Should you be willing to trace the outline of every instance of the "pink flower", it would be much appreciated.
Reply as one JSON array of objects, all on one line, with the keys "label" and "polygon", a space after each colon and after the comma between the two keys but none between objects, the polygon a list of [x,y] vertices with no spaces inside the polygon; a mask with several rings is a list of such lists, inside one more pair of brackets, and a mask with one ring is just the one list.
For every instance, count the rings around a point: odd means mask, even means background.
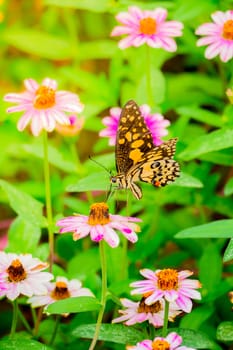
[{"label": "pink flower", "polygon": [[31,254],[19,254],[0,252],[0,272],[7,288],[5,294],[8,299],[13,300],[17,298],[21,294],[25,295],[30,297],[35,294],[38,295],[46,293],[47,291],[45,284],[53,278],[53,275],[47,272],[41,272],[48,267],[47,263],[42,263],[38,258],[33,258]]},{"label": "pink flower", "polygon": [[[145,120],[145,122],[151,133],[153,138],[154,146],[158,146],[164,142],[160,138],[165,136],[169,133],[166,128],[170,125],[170,122],[164,118],[161,114],[157,113],[151,114],[150,112],[151,108],[145,104],[140,106],[140,110]],[[107,128],[103,130],[99,133],[100,136],[109,137],[109,145],[115,145],[119,121],[122,109],[118,107],[114,107],[110,109],[110,115],[103,118],[103,123]]]},{"label": "pink flower", "polygon": [[[141,322],[147,321],[155,327],[162,327],[164,322],[164,313],[165,301],[162,299],[158,300],[154,303],[150,305],[145,304],[146,297],[143,297],[140,301],[134,302],[130,300],[125,298],[121,300],[122,305],[127,309],[118,311],[123,315],[111,321],[112,323],[123,322],[128,326],[138,323],[143,323]],[[182,312],[180,311],[175,303],[171,303],[169,306],[169,321],[173,321],[176,316]]]},{"label": "pink flower", "polygon": [[65,91],[57,91],[57,82],[49,78],[45,78],[40,86],[34,79],[26,79],[24,83],[26,91],[19,93],[10,93],[5,95],[4,100],[10,102],[16,103],[18,105],[7,109],[8,113],[23,111],[25,112],[18,122],[17,126],[19,131],[24,130],[31,120],[31,131],[34,136],[38,136],[42,129],[44,129],[50,132],[54,130],[57,122],[62,125],[70,125],[69,117],[64,112],[79,113],[83,110],[83,106],[80,102],[78,96],[72,93]]},{"label": "pink flower", "polygon": [[136,346],[126,346],[127,350],[159,350],[163,349],[176,350],[194,350],[196,349],[184,346],[179,346],[182,342],[182,337],[177,334],[177,333],[173,332],[169,334],[165,338],[161,337],[155,337],[153,341],[151,340],[145,340],[139,343],[138,342]]},{"label": "pink flower", "polygon": [[226,62],[233,58],[233,9],[225,12],[219,11],[216,12],[211,15],[214,23],[205,23],[197,28],[196,33],[198,35],[203,35],[205,36],[197,41],[197,46],[209,45],[205,52],[205,56],[207,59],[211,59],[219,55],[221,60],[224,62]]},{"label": "pink flower", "polygon": [[162,48],[170,52],[176,51],[177,47],[176,43],[172,37],[177,37],[182,35],[183,23],[176,21],[166,21],[167,15],[167,10],[163,8],[158,8],[152,11],[146,10],[144,11],[135,6],[129,7],[128,12],[121,12],[115,17],[122,25],[115,27],[110,36],[128,35],[119,42],[118,46],[122,49],[132,46],[138,47],[145,43],[154,48]]},{"label": "pink flower", "polygon": [[87,288],[82,288],[82,284],[79,280],[75,279],[68,281],[67,278],[63,277],[57,277],[55,282],[49,282],[46,284],[47,290],[46,294],[36,296],[32,296],[28,301],[32,306],[33,307],[38,307],[46,305],[46,306],[56,301],[68,298],[74,297],[87,296],[94,297],[93,293]]},{"label": "pink flower", "polygon": [[130,294],[144,294],[149,293],[150,295],[146,298],[145,303],[149,305],[153,304],[158,300],[162,298],[166,299],[169,302],[176,302],[177,306],[182,310],[187,313],[191,312],[192,307],[192,303],[191,299],[201,299],[200,291],[194,290],[201,287],[199,280],[186,279],[194,273],[188,270],[178,272],[173,269],[169,269],[157,270],[153,271],[149,269],[144,269],[139,272],[147,279],[145,280],[131,283],[131,287],[136,287]]},{"label": "pink flower", "polygon": [[125,217],[118,215],[113,215],[109,214],[109,210],[106,203],[96,203],[90,206],[90,212],[89,216],[82,215],[78,215],[67,217],[57,221],[57,226],[61,226],[60,233],[69,232],[73,232],[73,239],[76,240],[80,239],[90,234],[91,240],[97,242],[98,242],[104,239],[112,248],[119,246],[119,238],[115,230],[119,230],[130,242],[135,243],[138,238],[136,232],[140,231],[139,226],[134,222],[140,222],[141,220],[136,218],[130,217]]},{"label": "pink flower", "polygon": [[0,297],[6,294],[7,286],[7,284],[4,279],[4,273],[0,273]]},{"label": "pink flower", "polygon": [[80,132],[83,127],[84,123],[84,119],[83,117],[79,118],[78,117],[74,115],[69,115],[71,116],[68,116],[69,121],[69,125],[63,125],[57,124],[56,127],[57,132],[63,136],[72,137],[76,135]]}]

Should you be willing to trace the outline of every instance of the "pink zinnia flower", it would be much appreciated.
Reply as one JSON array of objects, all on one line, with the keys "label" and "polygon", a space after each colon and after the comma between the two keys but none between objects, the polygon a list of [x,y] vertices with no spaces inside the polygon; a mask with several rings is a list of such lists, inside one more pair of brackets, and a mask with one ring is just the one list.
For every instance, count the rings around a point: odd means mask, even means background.
[{"label": "pink zinnia flower", "polygon": [[118,46],[122,49],[132,46],[137,47],[145,43],[154,48],[162,48],[170,52],[176,51],[177,47],[175,40],[171,37],[177,37],[182,35],[183,23],[176,21],[166,21],[167,15],[167,10],[163,8],[158,8],[152,11],[146,10],[144,11],[135,6],[129,7],[128,12],[121,12],[115,17],[122,25],[115,27],[110,36],[128,35],[119,42]]},{"label": "pink zinnia flower", "polygon": [[157,270],[153,271],[149,269],[144,269],[139,272],[147,279],[141,281],[133,282],[130,287],[135,287],[135,289],[131,291],[131,294],[143,294],[149,293],[149,295],[144,302],[149,305],[153,304],[158,300],[162,298],[166,299],[169,302],[176,302],[176,303],[180,309],[187,313],[191,312],[192,307],[192,303],[191,299],[201,299],[201,295],[199,291],[194,290],[201,287],[201,283],[197,280],[190,279],[186,278],[190,276],[194,273],[188,270],[178,272],[173,269],[169,269]]},{"label": "pink zinnia flower", "polygon": [[41,272],[48,267],[48,264],[41,262],[38,258],[33,258],[31,254],[19,254],[0,252],[0,272],[7,287],[6,293],[5,294],[8,299],[13,300],[17,298],[21,294],[31,297],[33,294],[38,295],[46,293],[47,291],[45,284],[53,278],[53,275],[47,272]]},{"label": "pink zinnia flower", "polygon": [[117,247],[119,244],[119,238],[115,230],[121,231],[121,232],[130,242],[135,243],[138,238],[135,232],[139,232],[140,230],[139,226],[134,222],[140,222],[141,220],[136,218],[130,217],[125,217],[118,215],[113,215],[109,214],[109,209],[106,203],[96,203],[90,206],[90,212],[89,216],[82,215],[78,215],[67,217],[57,221],[57,226],[61,226],[60,233],[69,232],[73,232],[73,239],[76,240],[80,239],[90,234],[91,240],[97,242],[98,242],[104,239],[111,247]]},{"label": "pink zinnia flower", "polygon": [[177,333],[173,332],[169,334],[164,338],[162,337],[155,337],[154,340],[145,340],[141,342],[137,343],[137,345],[135,346],[127,346],[126,349],[129,350],[159,350],[163,349],[176,350],[194,350],[196,349],[184,346],[179,346],[182,342],[182,337],[177,334]]},{"label": "pink zinnia flower", "polygon": [[[140,106],[140,110],[144,118],[146,124],[152,135],[154,144],[156,147],[163,143],[161,137],[165,136],[169,133],[166,128],[170,125],[170,121],[166,120],[161,114],[157,113],[151,114],[149,105],[143,104],[145,105]],[[100,136],[109,137],[109,145],[115,145],[119,121],[122,109],[118,107],[114,107],[110,109],[110,116],[104,117],[102,121],[106,128],[99,133]]]},{"label": "pink zinnia flower", "polygon": [[0,297],[6,294],[7,286],[7,284],[4,279],[4,273],[0,273]]},{"label": "pink zinnia flower", "polygon": [[[119,310],[119,313],[123,315],[113,320],[112,319],[112,323],[123,322],[128,326],[138,323],[143,323],[141,322],[147,321],[155,327],[162,327],[164,322],[164,311],[165,303],[164,299],[157,300],[156,302],[150,305],[145,304],[146,297],[143,297],[140,301],[136,302],[130,300],[125,298],[121,300],[122,305],[127,309],[123,310]],[[169,321],[173,321],[176,316],[181,313],[176,304],[172,302],[169,306]]]},{"label": "pink zinnia flower", "polygon": [[207,59],[211,59],[219,55],[221,60],[224,62],[226,62],[233,58],[233,9],[225,12],[219,11],[216,12],[211,15],[214,23],[205,23],[197,28],[196,34],[205,36],[197,41],[197,46],[209,45],[205,51],[205,56]]},{"label": "pink zinnia flower", "polygon": [[72,115],[68,116],[69,121],[69,125],[64,125],[58,124],[56,125],[56,129],[58,133],[64,136],[72,137],[76,135],[80,132],[83,127],[84,123],[84,119],[83,117],[79,117],[79,118],[75,115]]},{"label": "pink zinnia flower", "polygon": [[29,303],[34,307],[38,307],[46,305],[46,306],[59,300],[62,300],[68,298],[74,297],[87,296],[94,297],[93,293],[87,288],[82,288],[82,284],[79,280],[75,279],[73,279],[69,281],[67,278],[63,277],[57,277],[55,282],[48,282],[46,285],[47,289],[47,293],[43,295],[33,296],[29,298],[28,303]]},{"label": "pink zinnia flower", "polygon": [[80,102],[78,96],[72,93],[65,91],[57,91],[57,82],[49,78],[45,78],[40,86],[34,79],[26,79],[24,83],[26,91],[19,93],[10,93],[5,95],[4,100],[10,102],[16,103],[18,105],[7,109],[8,113],[23,111],[25,112],[18,122],[17,126],[19,131],[24,130],[31,120],[31,131],[34,136],[38,136],[42,129],[44,129],[50,132],[54,130],[57,122],[62,125],[70,125],[69,117],[64,112],[79,113],[83,110],[83,106]]}]

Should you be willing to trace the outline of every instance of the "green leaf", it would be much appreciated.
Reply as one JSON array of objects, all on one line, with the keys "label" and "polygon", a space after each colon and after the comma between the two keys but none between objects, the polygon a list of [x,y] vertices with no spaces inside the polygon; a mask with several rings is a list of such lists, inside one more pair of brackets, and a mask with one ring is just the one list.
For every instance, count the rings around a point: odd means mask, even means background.
[{"label": "green leaf", "polygon": [[18,29],[20,28],[13,29],[9,29],[3,33],[3,40],[8,44],[26,53],[36,55],[45,58],[55,60],[60,60],[71,59],[74,55],[74,49],[73,47],[66,38],[62,39],[59,37],[43,32],[32,29]]},{"label": "green leaf", "polygon": [[46,346],[46,345],[31,339],[23,338],[9,338],[1,340],[0,341],[0,349],[9,350],[21,350],[19,349],[28,350],[47,350],[51,349],[50,347]]},{"label": "green leaf", "polygon": [[177,238],[233,238],[233,219],[223,219],[225,220],[220,220],[211,222],[206,224],[196,226],[185,229],[179,232],[174,236]]},{"label": "green leaf", "polygon": [[[48,148],[48,155],[50,164],[54,165],[54,166],[63,171],[73,173],[77,173],[77,168],[74,162],[67,160],[63,154],[57,148],[50,146]],[[35,144],[37,143],[33,144],[27,144],[23,145],[23,149],[29,154],[30,154],[40,159],[43,159],[44,155],[43,154],[43,146],[40,144]]]},{"label": "green leaf", "polygon": [[230,178],[228,182],[226,184],[224,188],[224,194],[227,196],[231,195],[232,193],[233,195],[233,177],[231,178]]},{"label": "green leaf", "polygon": [[223,260],[223,262],[227,262],[231,260],[232,258],[233,260],[233,238],[232,238],[229,243],[224,253]]},{"label": "green leaf", "polygon": [[55,5],[61,7],[86,10],[97,12],[102,12],[106,11],[109,7],[113,5],[111,1],[109,0],[97,0],[99,1],[91,0],[84,0],[80,1],[74,0],[44,0],[44,4],[47,5]]},{"label": "green leaf", "polygon": [[[214,288],[215,290],[217,284],[221,281],[222,271],[222,258],[217,247],[217,245],[211,242],[205,248],[201,257],[199,261],[199,276],[202,286],[202,290],[203,294],[207,294],[210,291],[214,291]],[[211,270],[210,268],[211,265]]]},{"label": "green leaf", "polygon": [[103,59],[112,58],[115,54],[118,49],[118,48],[115,42],[111,40],[96,40],[89,42],[81,43],[79,47],[79,50],[77,54],[79,59],[87,60],[90,59]]},{"label": "green leaf", "polygon": [[14,186],[3,180],[0,180],[0,185],[4,191],[5,191],[10,203],[11,208],[26,222],[29,222],[34,225],[40,226],[45,226],[45,219],[42,214],[42,212],[43,204],[24,192],[20,191],[14,187]]},{"label": "green leaf", "polygon": [[178,108],[177,107],[177,112],[182,115],[189,117],[202,122],[206,124],[212,125],[218,127],[222,127],[223,123],[223,122],[219,116],[219,115],[210,111],[199,108],[196,106],[183,106]]},{"label": "green leaf", "polygon": [[73,259],[72,258],[68,264],[68,272],[69,276],[73,278],[77,278],[84,275],[88,276],[89,275],[93,272],[95,272],[100,269],[100,265],[99,252],[97,248],[92,248],[87,250],[86,250],[77,254]]},{"label": "green leaf", "polygon": [[63,314],[70,313],[85,312],[90,311],[99,310],[100,306],[100,302],[95,298],[93,297],[81,296],[79,297],[74,297],[61,300],[60,300],[49,305],[45,308],[45,312],[51,314]]},{"label": "green leaf", "polygon": [[[100,330],[98,340],[108,341],[121,344],[135,344],[143,339],[144,334],[141,332],[133,328],[118,324],[102,324]],[[95,324],[88,324],[86,325],[82,325],[73,330],[72,335],[78,338],[93,338],[96,326]]]},{"label": "green leaf", "polygon": [[233,341],[233,321],[231,321],[221,322],[217,329],[217,339],[221,341],[227,341],[225,342],[232,341]]},{"label": "green leaf", "polygon": [[19,215],[14,221],[11,225],[9,230],[8,233],[8,242],[7,251],[18,253],[35,253],[38,244],[41,236],[41,231],[39,227],[29,222],[24,220]]},{"label": "green leaf", "polygon": [[65,189],[69,192],[81,192],[97,190],[102,191],[108,191],[110,187],[110,177],[108,173],[106,172],[97,172],[91,174],[84,178],[79,180],[76,184],[70,185]]},{"label": "green leaf", "polygon": [[203,154],[231,147],[233,147],[233,129],[224,129],[226,128],[215,131],[214,131],[206,135],[203,135],[198,138],[194,139],[191,143],[179,156],[182,159],[186,160],[190,160],[199,156]]},{"label": "green leaf", "polygon": [[178,177],[175,181],[173,185],[183,187],[200,188],[204,187],[203,186],[202,182],[200,180],[193,176],[183,172],[181,172],[180,177]]},{"label": "green leaf", "polygon": [[185,345],[185,346],[194,348],[199,349],[214,349],[216,348],[216,344],[205,334],[199,331],[188,329],[178,328],[176,329],[169,329],[172,331],[176,331],[182,338],[183,339],[182,346]]},{"label": "green leaf", "polygon": [[200,306],[192,310],[192,312],[183,316],[181,320],[180,325],[181,328],[188,329],[198,330],[205,321],[213,315],[215,310],[213,306],[207,305],[209,306]]}]

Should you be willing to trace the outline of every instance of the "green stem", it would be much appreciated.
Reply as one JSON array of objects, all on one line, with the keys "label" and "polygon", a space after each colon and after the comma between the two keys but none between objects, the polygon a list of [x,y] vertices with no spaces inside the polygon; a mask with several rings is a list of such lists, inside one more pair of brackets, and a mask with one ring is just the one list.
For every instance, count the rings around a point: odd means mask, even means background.
[{"label": "green stem", "polygon": [[49,346],[53,346],[52,345],[55,339],[57,333],[58,327],[60,323],[61,315],[56,315],[55,325],[53,331],[49,344]]},{"label": "green stem", "polygon": [[13,302],[13,314],[11,328],[10,337],[14,337],[16,330],[18,315],[18,305],[17,300],[16,298]]},{"label": "green stem", "polygon": [[164,316],[164,322],[162,332],[162,337],[166,337],[167,333],[168,325],[169,309],[169,303],[166,299],[165,301]]},{"label": "green stem", "polygon": [[49,259],[49,269],[51,273],[52,271],[53,260],[54,254],[54,241],[53,224],[52,207],[51,202],[51,198],[50,177],[49,161],[48,156],[48,136],[46,131],[44,131],[43,134],[44,164],[44,173],[45,187],[46,205],[46,209],[48,225],[49,245],[49,252],[50,250]]},{"label": "green stem", "polygon": [[39,308],[35,324],[34,328],[34,332],[33,333],[34,337],[37,337],[38,335],[40,323],[43,315],[43,311],[44,307],[43,306]]},{"label": "green stem", "polygon": [[103,317],[104,312],[106,303],[107,291],[107,267],[105,249],[104,244],[104,240],[102,240],[99,245],[100,251],[100,255],[102,274],[102,285],[101,304],[101,308],[100,308],[97,320],[96,327],[93,339],[89,348],[89,350],[93,350],[94,349],[97,342]]},{"label": "green stem", "polygon": [[21,311],[19,307],[18,308],[18,315],[25,328],[26,328],[29,333],[32,333],[32,330],[29,324]]},{"label": "green stem", "polygon": [[147,44],[146,47],[146,81],[147,95],[147,99],[148,103],[152,108],[153,106],[153,97],[152,92],[151,75],[151,57],[150,48]]}]

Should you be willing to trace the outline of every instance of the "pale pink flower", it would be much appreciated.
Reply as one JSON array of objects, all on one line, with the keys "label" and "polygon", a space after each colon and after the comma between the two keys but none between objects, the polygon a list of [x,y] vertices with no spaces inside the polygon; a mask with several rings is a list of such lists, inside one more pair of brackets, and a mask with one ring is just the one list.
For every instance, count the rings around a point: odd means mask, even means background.
[{"label": "pale pink flower", "polygon": [[[122,304],[126,309],[122,310],[119,310],[119,313],[123,315],[113,320],[112,319],[112,323],[124,322],[125,325],[129,326],[137,323],[141,323],[147,321],[155,327],[162,327],[164,322],[164,311],[165,303],[164,299],[157,300],[156,302],[150,305],[145,304],[146,297],[143,297],[140,301],[136,302],[130,300],[126,298],[120,300]],[[175,303],[169,303],[169,321],[173,321],[176,316],[181,313],[181,312]]]},{"label": "pale pink flower", "polygon": [[196,35],[201,35],[205,36],[197,41],[197,46],[209,45],[205,51],[205,56],[207,59],[211,59],[219,55],[221,60],[224,62],[226,62],[233,58],[233,9],[225,12],[217,11],[211,15],[213,23],[205,23],[198,27],[196,31]]},{"label": "pale pink flower", "polygon": [[84,119],[83,117],[79,117],[79,118],[75,115],[72,115],[68,116],[69,121],[69,125],[65,125],[57,124],[56,127],[56,131],[63,136],[72,137],[76,135],[82,130],[84,123]]},{"label": "pale pink flower", "polygon": [[163,8],[158,8],[154,10],[142,10],[135,6],[130,6],[127,12],[120,12],[115,18],[122,24],[114,28],[111,34],[113,36],[128,35],[119,42],[118,46],[123,49],[133,46],[137,47],[141,45],[146,44],[154,48],[162,48],[170,52],[176,51],[177,47],[175,40],[171,37],[177,37],[182,35],[183,23],[176,21],[166,21],[167,15],[167,10]]},{"label": "pale pink flower", "polygon": [[164,338],[162,337],[155,337],[154,340],[145,340],[141,342],[137,343],[137,345],[135,346],[127,346],[126,349],[129,350],[159,350],[163,349],[176,350],[194,350],[196,349],[184,346],[180,346],[182,342],[182,337],[177,334],[177,333],[173,332],[169,334]]},{"label": "pale pink flower", "polygon": [[0,273],[0,297],[6,294],[7,288],[7,283],[5,281],[4,277],[4,273]]},{"label": "pale pink flower", "polygon": [[139,226],[134,222],[140,222],[141,220],[136,218],[130,217],[125,217],[118,215],[113,215],[109,214],[109,209],[106,203],[96,203],[90,206],[90,212],[89,216],[83,215],[76,215],[68,217],[58,220],[57,226],[61,226],[60,233],[69,232],[73,232],[73,239],[78,240],[89,235],[92,241],[98,242],[104,240],[113,248],[119,246],[119,238],[115,230],[120,231],[130,242],[135,243],[138,239],[136,232],[140,231]]},{"label": "pale pink flower", "polygon": [[[151,108],[145,104],[139,107],[146,124],[152,135],[153,141],[155,146],[158,146],[163,143],[161,137],[165,136],[169,133],[166,128],[170,125],[170,121],[165,119],[161,114],[157,113],[151,113]],[[102,122],[107,128],[101,131],[100,131],[99,135],[105,137],[109,137],[109,145],[115,145],[118,126],[122,109],[118,107],[114,107],[110,109],[110,115],[103,118]]]},{"label": "pale pink flower", "polygon": [[199,291],[195,290],[202,287],[198,280],[190,279],[186,278],[193,274],[193,272],[186,270],[179,272],[173,269],[153,270],[148,269],[144,269],[139,272],[147,279],[141,281],[133,282],[130,286],[136,288],[130,292],[133,294],[149,294],[145,301],[146,304],[150,305],[163,298],[170,302],[176,302],[177,306],[182,310],[187,313],[191,312],[192,307],[192,303],[191,299],[201,299],[201,295]]},{"label": "pale pink flower", "polygon": [[33,296],[27,301],[34,307],[46,306],[59,300],[62,300],[67,298],[76,297],[87,296],[94,297],[93,293],[87,288],[83,288],[81,281],[77,280],[78,279],[73,279],[69,281],[66,277],[57,277],[55,282],[48,282],[46,285],[47,289],[47,293],[42,295]]},{"label": "pale pink flower", "polygon": [[49,264],[41,262],[38,258],[33,258],[31,254],[20,254],[0,252],[0,272],[7,287],[6,293],[5,294],[8,299],[13,300],[17,298],[21,294],[30,297],[35,294],[36,295],[44,294],[47,292],[46,283],[52,279],[53,275],[47,272],[42,271],[47,268]]},{"label": "pale pink flower", "polygon": [[54,130],[57,123],[64,125],[69,125],[70,123],[68,115],[64,112],[71,113],[80,113],[83,109],[83,105],[81,104],[77,95],[66,91],[57,91],[57,82],[49,78],[45,78],[40,86],[34,79],[26,79],[24,83],[26,91],[19,93],[9,93],[5,95],[4,100],[10,102],[15,103],[18,105],[7,109],[7,113],[26,111],[19,120],[17,126],[19,131],[24,130],[31,121],[31,131],[34,136],[38,136],[42,129],[44,129],[50,132]]}]

